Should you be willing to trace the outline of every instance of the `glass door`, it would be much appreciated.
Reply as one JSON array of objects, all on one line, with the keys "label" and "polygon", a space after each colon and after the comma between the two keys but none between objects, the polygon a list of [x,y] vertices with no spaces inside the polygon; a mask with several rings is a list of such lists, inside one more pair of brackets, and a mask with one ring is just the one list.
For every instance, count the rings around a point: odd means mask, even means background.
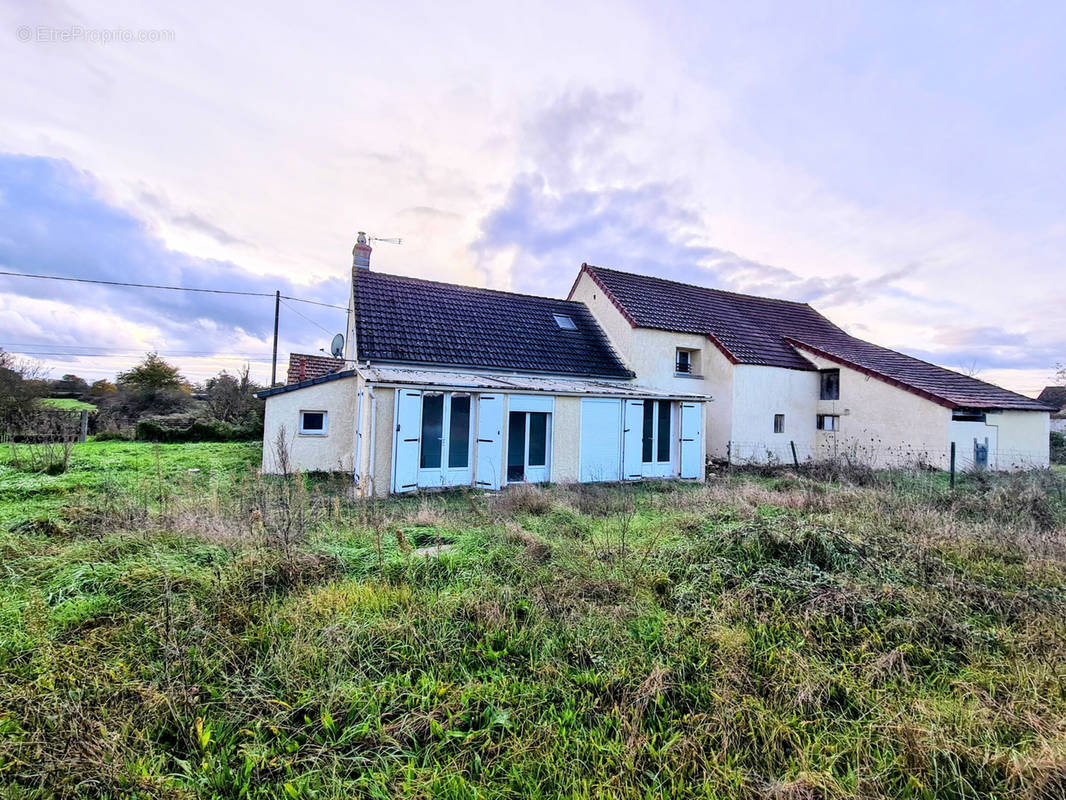
[{"label": "glass door", "polygon": [[642,465],[641,474],[645,477],[671,477],[675,474],[674,463],[676,435],[672,401],[662,400],[657,401],[645,400],[643,408]]},{"label": "glass door", "polygon": [[471,484],[472,478],[471,454],[472,450],[471,399],[469,394],[427,393],[423,395],[418,482],[418,486],[429,488]]},{"label": "glass door", "polygon": [[547,482],[550,477],[550,441],[551,415],[546,412],[533,412],[513,411],[509,413],[508,428],[507,465],[507,479],[509,483],[525,482],[532,483]]}]

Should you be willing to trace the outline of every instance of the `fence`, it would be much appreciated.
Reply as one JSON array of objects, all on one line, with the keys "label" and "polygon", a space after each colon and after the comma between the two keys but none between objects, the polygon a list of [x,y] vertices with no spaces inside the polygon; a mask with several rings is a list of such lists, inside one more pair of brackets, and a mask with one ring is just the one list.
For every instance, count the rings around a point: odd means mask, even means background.
[{"label": "fence", "polygon": [[1002,448],[988,449],[982,462],[976,450],[954,445],[939,449],[891,446],[875,442],[865,443],[826,441],[814,444],[792,441],[759,442],[732,440],[727,445],[726,462],[735,465],[797,466],[816,462],[831,461],[877,469],[917,469],[950,471],[953,463],[956,472],[963,473],[987,469],[995,471],[1014,471],[1048,467],[1048,454]]}]

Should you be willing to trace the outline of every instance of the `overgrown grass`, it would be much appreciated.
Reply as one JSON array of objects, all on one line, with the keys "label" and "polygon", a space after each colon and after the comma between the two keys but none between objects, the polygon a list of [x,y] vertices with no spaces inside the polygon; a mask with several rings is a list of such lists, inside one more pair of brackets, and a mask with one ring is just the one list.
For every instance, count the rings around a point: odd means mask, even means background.
[{"label": "overgrown grass", "polygon": [[265,481],[239,467],[250,455],[242,445],[213,445],[199,454],[204,482],[183,472],[197,447],[176,449],[168,475],[178,482],[167,503],[143,505],[141,485],[157,478],[152,446],[108,443],[129,472],[55,510],[57,528],[17,525],[0,538],[4,568],[0,598],[0,771],[8,797],[430,797],[1053,798],[1066,796],[1066,507],[1051,474],[976,480],[955,494],[895,475],[857,486],[841,474],[831,482],[793,474],[728,474],[704,485],[524,488],[494,496],[460,492],[361,504],[329,481]]},{"label": "overgrown grass", "polygon": [[250,463],[258,466],[261,455],[261,445],[257,443],[204,443],[177,445],[156,445],[140,442],[91,441],[74,445],[67,471],[57,475],[28,472],[15,468],[12,448],[25,448],[33,445],[0,444],[0,529],[29,520],[51,518],[65,507],[91,504],[107,498],[127,498],[136,494],[149,499],[165,496],[185,482],[193,484],[187,489],[194,493],[218,482],[233,483]]}]

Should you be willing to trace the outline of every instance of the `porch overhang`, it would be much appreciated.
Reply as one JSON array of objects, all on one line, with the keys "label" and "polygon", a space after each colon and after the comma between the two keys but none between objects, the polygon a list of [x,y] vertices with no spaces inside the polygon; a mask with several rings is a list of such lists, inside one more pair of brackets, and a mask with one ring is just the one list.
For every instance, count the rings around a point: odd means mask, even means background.
[{"label": "porch overhang", "polygon": [[374,386],[449,391],[496,391],[522,393],[537,393],[558,396],[637,398],[705,402],[713,400],[710,395],[676,392],[640,386],[628,381],[590,378],[465,371],[435,370],[396,366],[379,366],[369,365],[360,368],[360,373],[368,383]]}]

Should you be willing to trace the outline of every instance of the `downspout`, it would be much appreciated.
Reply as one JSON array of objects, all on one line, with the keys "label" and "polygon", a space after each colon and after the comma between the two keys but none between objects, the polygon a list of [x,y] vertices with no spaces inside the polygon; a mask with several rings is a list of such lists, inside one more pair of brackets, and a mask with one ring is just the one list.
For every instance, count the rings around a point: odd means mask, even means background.
[{"label": "downspout", "polygon": [[362,417],[363,403],[363,388],[358,393],[356,426],[355,433],[355,453],[353,469],[353,481],[357,489],[361,489],[361,450],[363,423]]}]

